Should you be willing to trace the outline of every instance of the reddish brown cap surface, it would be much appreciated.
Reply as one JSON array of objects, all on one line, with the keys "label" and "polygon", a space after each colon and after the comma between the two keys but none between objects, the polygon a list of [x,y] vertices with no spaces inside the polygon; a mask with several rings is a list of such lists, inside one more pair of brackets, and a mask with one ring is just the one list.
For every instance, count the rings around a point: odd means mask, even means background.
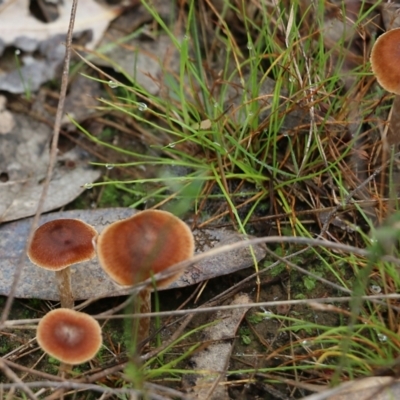
[{"label": "reddish brown cap surface", "polygon": [[[168,212],[156,210],[145,210],[127,219],[116,222],[108,226],[99,236],[97,242],[97,252],[101,266],[112,279],[121,285],[132,285],[142,282],[154,274],[158,273],[179,262],[191,257],[194,252],[194,240],[190,228],[181,220]],[[169,279],[168,278],[157,284],[164,287],[179,277],[180,272]]]},{"label": "reddish brown cap surface", "polygon": [[37,333],[37,341],[41,348],[47,353],[53,357],[63,362],[74,365],[85,362],[93,358],[100,348],[102,344],[101,328],[98,322],[92,317],[84,313],[69,309],[59,308],[51,311],[44,316],[38,324]]},{"label": "reddish brown cap surface", "polygon": [[389,92],[400,95],[400,28],[399,28],[388,31],[379,37],[372,48],[370,60],[372,69],[380,85]]},{"label": "reddish brown cap surface", "polygon": [[56,271],[64,268],[70,265],[91,259],[95,256],[95,250],[93,244],[93,240],[97,235],[96,229],[82,221],[75,219],[58,219],[46,223],[41,226],[35,231],[33,239],[28,250],[28,256],[33,263],[43,268]]}]

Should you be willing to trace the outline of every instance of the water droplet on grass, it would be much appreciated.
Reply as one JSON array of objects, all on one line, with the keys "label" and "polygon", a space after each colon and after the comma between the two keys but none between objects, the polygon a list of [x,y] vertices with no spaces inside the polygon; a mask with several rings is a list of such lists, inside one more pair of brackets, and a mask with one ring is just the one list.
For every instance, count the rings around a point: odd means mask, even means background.
[{"label": "water droplet on grass", "polygon": [[82,186],[86,189],[92,189],[93,188],[93,184],[91,183],[86,183]]},{"label": "water droplet on grass", "polygon": [[114,88],[113,89],[118,87],[119,86],[117,82],[110,80],[108,83],[108,85],[110,88]]},{"label": "water droplet on grass", "polygon": [[138,103],[138,110],[142,112],[147,110],[148,106],[147,108],[147,104],[143,103]]},{"label": "water droplet on grass", "polygon": [[114,165],[112,164],[107,164],[105,165],[106,169],[110,170],[114,168]]},{"label": "water droplet on grass", "polygon": [[374,284],[370,286],[370,290],[375,293],[377,294],[381,293],[382,289],[379,285],[376,285]]},{"label": "water droplet on grass", "polygon": [[385,342],[389,339],[388,338],[386,335],[379,333],[377,335],[379,341],[381,342]]}]

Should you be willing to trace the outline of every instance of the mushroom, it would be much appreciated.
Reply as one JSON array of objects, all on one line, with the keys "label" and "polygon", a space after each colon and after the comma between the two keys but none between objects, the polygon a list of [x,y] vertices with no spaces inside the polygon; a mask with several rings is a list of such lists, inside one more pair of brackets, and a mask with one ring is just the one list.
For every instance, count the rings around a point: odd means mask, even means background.
[{"label": "mushroom", "polygon": [[[117,283],[124,286],[132,286],[142,282],[156,274],[164,271],[175,264],[191,257],[194,252],[194,239],[190,228],[181,220],[169,212],[157,210],[147,210],[138,213],[129,218],[111,224],[97,237],[97,252],[100,264],[107,274]],[[147,286],[139,292],[138,297],[139,304],[137,311],[141,313],[147,313],[151,311],[151,286]],[[149,332],[150,318],[142,318],[139,322],[137,337],[139,342],[148,337]],[[178,272],[155,283],[158,288],[167,286],[179,277],[183,271]]]},{"label": "mushroom", "polygon": [[377,39],[372,49],[370,58],[372,70],[379,84],[386,90],[396,95],[394,101],[389,123],[388,134],[386,139],[389,146],[400,143],[400,138],[399,134],[400,126],[400,72],[399,68],[400,62],[400,27],[386,32]]},{"label": "mushroom", "polygon": [[86,313],[64,308],[59,308],[51,311],[44,316],[40,321],[37,328],[37,341],[39,345],[46,353],[64,363],[71,365],[75,365],[83,363],[93,358],[101,347],[102,343],[101,327],[95,319]]},{"label": "mushroom", "polygon": [[44,224],[37,229],[29,246],[27,254],[31,262],[42,268],[56,272],[56,277],[62,308],[73,308],[74,302],[71,287],[70,265],[89,260],[95,256],[95,251],[93,243],[97,235],[97,231],[91,226],[80,220],[74,219],[57,219]]}]

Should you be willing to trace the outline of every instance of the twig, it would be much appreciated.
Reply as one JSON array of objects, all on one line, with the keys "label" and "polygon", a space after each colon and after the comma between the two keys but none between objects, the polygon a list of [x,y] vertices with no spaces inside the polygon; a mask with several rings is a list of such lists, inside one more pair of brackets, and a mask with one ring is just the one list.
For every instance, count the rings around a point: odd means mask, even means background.
[{"label": "twig", "polygon": [[1,358],[0,359],[0,368],[3,372],[5,376],[9,379],[14,382],[14,385],[16,385],[32,400],[39,400],[29,387],[27,387],[25,383],[5,364]]},{"label": "twig", "polygon": [[[39,382],[26,382],[28,383],[17,382],[9,384],[2,384],[2,387],[7,390],[15,388],[23,390],[31,388],[48,388],[82,390],[119,395],[127,394],[132,396],[139,396],[151,388],[160,391],[161,386],[149,385],[148,389],[145,384],[145,391],[140,391],[135,389],[123,388],[111,388],[98,385],[81,383],[71,381],[59,382],[41,381]],[[170,390],[166,387],[164,391],[172,393],[174,397],[186,400],[190,399],[186,395],[177,391]],[[165,397],[152,393],[145,393],[146,397],[151,400],[165,400]],[[33,396],[31,400],[37,400],[37,398],[32,391]],[[133,398],[137,397],[130,397]]]},{"label": "twig", "polygon": [[[154,312],[143,314],[143,316],[138,314],[125,314],[109,315],[99,314],[92,317],[99,320],[151,317],[186,316],[190,314],[195,314],[227,310],[231,309],[240,308],[267,307],[302,305],[306,305],[313,306],[318,303],[335,303],[333,302],[344,303],[355,299],[351,296],[345,296],[343,297],[329,297],[310,299],[286,300],[252,303],[242,305],[210,307],[204,307],[202,306],[196,309],[188,309],[172,311]],[[394,294],[388,294],[368,295],[359,297],[361,300],[374,302],[386,299],[391,300],[400,300],[400,294]],[[26,323],[38,323],[41,319],[31,319],[27,320],[14,320],[6,321],[5,325],[9,328]],[[399,307],[392,306],[393,309],[400,311]]]},{"label": "twig", "polygon": [[58,149],[58,143],[62,119],[63,117],[65,100],[68,84],[69,70],[73,32],[76,12],[78,0],[73,0],[71,11],[71,15],[66,40],[66,49],[61,80],[60,95],[56,115],[53,131],[53,136],[50,153],[48,168],[41,195],[38,202],[38,206],[31,225],[27,241],[23,252],[20,256],[15,271],[12,286],[4,307],[0,320],[0,330],[3,327],[5,322],[8,318],[12,305],[16,290],[22,271],[28,247],[33,237],[34,232],[38,224],[43,208],[44,202],[47,196],[50,183],[56,162]]},{"label": "twig", "polygon": [[[164,279],[173,275],[178,271],[182,271],[188,267],[208,258],[244,247],[253,246],[262,244],[279,243],[289,243],[299,245],[328,248],[334,250],[340,251],[368,258],[375,255],[368,250],[340,243],[337,243],[326,240],[303,237],[277,236],[268,236],[270,237],[254,238],[245,240],[234,243],[221,246],[212,249],[206,252],[198,254],[189,259],[176,264],[164,272],[156,274],[142,283],[132,287],[132,293],[135,293],[143,288],[152,284],[152,280],[159,280]],[[400,266],[400,259],[390,255],[385,255],[379,258],[383,261],[391,262],[395,265]],[[118,306],[119,310],[125,306]],[[103,315],[109,313],[107,312],[100,314]]]},{"label": "twig", "polygon": [[35,375],[41,378],[50,380],[54,381],[58,381],[62,382],[63,380],[62,378],[56,375],[49,374],[41,371],[36,370],[31,367],[27,367],[13,362],[9,360],[6,360],[0,359],[0,362],[9,367],[20,370],[20,371],[28,373],[32,375]]}]

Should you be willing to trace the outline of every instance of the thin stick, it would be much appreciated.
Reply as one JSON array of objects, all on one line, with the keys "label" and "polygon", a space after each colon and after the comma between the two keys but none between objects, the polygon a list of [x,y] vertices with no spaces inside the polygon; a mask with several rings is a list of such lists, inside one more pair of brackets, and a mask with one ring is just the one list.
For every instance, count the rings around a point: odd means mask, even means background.
[{"label": "thin stick", "polygon": [[4,323],[8,318],[12,305],[14,299],[17,286],[20,279],[26,255],[29,245],[32,240],[34,232],[38,224],[43,208],[44,202],[47,196],[50,183],[57,158],[58,144],[62,118],[63,118],[65,100],[68,85],[69,69],[71,53],[71,49],[74,25],[78,0],[73,0],[71,11],[71,15],[66,40],[66,51],[63,66],[61,81],[60,95],[56,115],[53,131],[53,135],[48,168],[45,180],[43,184],[43,188],[36,212],[31,225],[27,241],[23,252],[19,257],[13,280],[12,286],[3,310],[0,320],[0,330],[4,325]]},{"label": "thin stick", "polygon": [[[241,308],[266,307],[288,306],[301,305],[306,305],[317,308],[319,303],[344,303],[354,300],[354,297],[350,296],[345,296],[343,297],[327,297],[311,299],[307,299],[285,300],[251,303],[243,305],[233,305],[207,307],[202,306],[195,309],[186,309],[171,311],[166,311],[137,314],[128,314],[106,315],[104,313],[92,316],[97,320],[134,318],[155,317],[185,316],[191,314],[196,314]],[[360,300],[374,302],[386,299],[391,300],[400,300],[400,294],[392,293],[394,294],[381,295],[383,294],[359,296]],[[12,320],[6,321],[5,326],[9,328],[13,328],[19,325],[23,325],[27,323],[32,324],[37,323],[41,320],[38,318],[36,319],[30,319]],[[398,307],[393,306],[392,308],[400,311]]]},{"label": "thin stick", "polygon": [[0,359],[0,369],[3,371],[4,375],[16,384],[17,384],[20,389],[32,400],[38,400],[37,396],[33,392],[29,387],[27,387],[25,383],[5,364],[1,358]]}]

